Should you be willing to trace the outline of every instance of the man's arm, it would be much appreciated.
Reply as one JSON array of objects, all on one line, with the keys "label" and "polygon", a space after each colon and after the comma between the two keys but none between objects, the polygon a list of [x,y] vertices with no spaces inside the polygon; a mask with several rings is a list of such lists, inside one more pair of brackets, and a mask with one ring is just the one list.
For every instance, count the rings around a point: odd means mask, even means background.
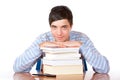
[{"label": "man's arm", "polygon": [[109,67],[109,63],[106,57],[100,54],[94,46],[92,42],[91,42],[89,38],[86,37],[86,38],[85,42],[81,45],[80,50],[80,51],[86,60],[90,65],[92,65],[94,71],[100,73],[108,73],[110,68]]},{"label": "man's arm", "polygon": [[35,64],[36,60],[41,56],[39,49],[35,48],[30,48],[26,50],[23,54],[16,58],[15,62],[13,66],[14,73],[15,72],[29,72],[34,64]]},{"label": "man's arm", "polygon": [[38,39],[26,50],[25,50],[23,54],[22,54],[18,57],[16,59],[14,63],[13,68],[14,72],[29,72],[34,64],[35,64],[37,59],[42,55],[42,52],[39,47],[40,40]]},{"label": "man's arm", "polygon": [[56,42],[52,41],[54,42],[47,41],[45,42],[44,42],[39,45],[40,47],[41,49],[41,47],[54,48],[63,47],[59,44],[63,42]]},{"label": "man's arm", "polygon": [[[40,47],[55,47],[59,45],[54,42],[44,42],[37,40],[31,45],[33,46],[31,46],[22,54],[18,57],[16,59],[14,63],[13,68],[14,72],[29,72],[34,64],[35,64],[37,59],[40,58],[41,54],[42,56],[42,50],[41,52]],[[42,42],[41,43],[41,44],[38,43]]]},{"label": "man's arm", "polygon": [[40,44],[40,47],[49,47],[56,48],[54,47],[59,48],[65,48],[70,47],[68,48],[73,47],[79,47],[83,44],[79,41],[67,41],[65,42],[44,42]]}]

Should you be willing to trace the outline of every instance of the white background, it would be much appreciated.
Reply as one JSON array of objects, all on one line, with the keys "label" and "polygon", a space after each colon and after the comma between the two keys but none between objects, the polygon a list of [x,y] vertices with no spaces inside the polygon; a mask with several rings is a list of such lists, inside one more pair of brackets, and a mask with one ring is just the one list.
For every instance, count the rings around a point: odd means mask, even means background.
[{"label": "white background", "polygon": [[[12,68],[15,58],[21,54],[22,54],[25,49],[28,48],[35,39],[39,34],[50,30],[48,22],[48,17],[50,9],[54,6],[59,5],[66,5],[72,10],[74,18],[74,22],[73,29],[74,30],[80,31],[88,35],[89,37],[93,42],[95,46],[101,54],[107,57],[110,63],[110,69],[111,67],[110,73],[113,72],[120,72],[120,62],[119,64],[120,58],[119,56],[120,52],[120,29],[119,31],[120,23],[120,1],[118,0],[42,0],[1,0],[0,3],[0,77],[1,79],[5,77],[7,78],[11,78],[12,79],[13,72],[13,68]],[[88,65],[90,71],[91,69],[92,68]]]}]

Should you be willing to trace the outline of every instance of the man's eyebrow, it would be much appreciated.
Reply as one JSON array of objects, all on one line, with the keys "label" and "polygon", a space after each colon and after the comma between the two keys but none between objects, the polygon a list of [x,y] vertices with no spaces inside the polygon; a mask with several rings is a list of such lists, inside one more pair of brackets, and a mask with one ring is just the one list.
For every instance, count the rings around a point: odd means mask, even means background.
[{"label": "man's eyebrow", "polygon": [[51,27],[57,27],[55,25],[51,25]]}]

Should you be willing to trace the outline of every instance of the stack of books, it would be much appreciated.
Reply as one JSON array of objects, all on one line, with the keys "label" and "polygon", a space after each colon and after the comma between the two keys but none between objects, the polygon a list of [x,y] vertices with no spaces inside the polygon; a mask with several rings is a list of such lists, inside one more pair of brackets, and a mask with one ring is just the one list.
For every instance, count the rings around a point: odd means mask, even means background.
[{"label": "stack of books", "polygon": [[81,55],[79,52],[79,48],[42,48],[42,49],[45,54],[45,56],[43,58],[43,73],[48,74],[60,75],[65,74],[83,74],[83,68],[82,59],[80,59]]}]

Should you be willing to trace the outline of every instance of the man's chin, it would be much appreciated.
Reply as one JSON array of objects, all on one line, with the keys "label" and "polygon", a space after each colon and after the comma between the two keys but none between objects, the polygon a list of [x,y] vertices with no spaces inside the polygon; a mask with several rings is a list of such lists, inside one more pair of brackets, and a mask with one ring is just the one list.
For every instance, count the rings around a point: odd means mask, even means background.
[{"label": "man's chin", "polygon": [[59,40],[57,39],[54,41],[59,42],[65,42],[65,40]]}]

